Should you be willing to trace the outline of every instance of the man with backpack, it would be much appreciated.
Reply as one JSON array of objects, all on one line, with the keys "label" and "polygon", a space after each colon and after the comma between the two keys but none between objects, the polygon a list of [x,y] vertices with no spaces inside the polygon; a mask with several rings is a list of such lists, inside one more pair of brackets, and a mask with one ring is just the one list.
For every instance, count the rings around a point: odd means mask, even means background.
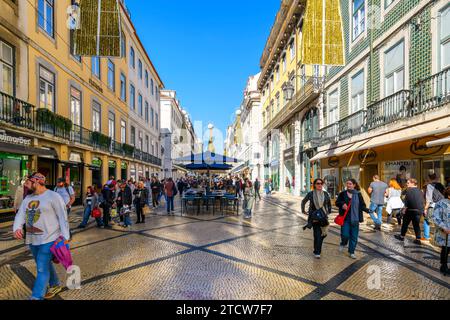
[{"label": "man with backpack", "polygon": [[426,186],[425,201],[426,199],[425,210],[425,216],[423,225],[424,233],[424,237],[421,239],[425,241],[430,241],[430,222],[433,215],[434,208],[436,203],[443,199],[444,199],[444,192],[445,188],[438,180],[438,176],[434,173],[429,175],[429,179],[430,183]]},{"label": "man with backpack", "polygon": [[54,191],[59,194],[62,198],[66,206],[67,213],[69,216],[71,209],[71,207],[75,201],[75,194],[74,190],[70,185],[66,183],[66,179],[64,178],[58,178],[57,181],[57,185]]}]

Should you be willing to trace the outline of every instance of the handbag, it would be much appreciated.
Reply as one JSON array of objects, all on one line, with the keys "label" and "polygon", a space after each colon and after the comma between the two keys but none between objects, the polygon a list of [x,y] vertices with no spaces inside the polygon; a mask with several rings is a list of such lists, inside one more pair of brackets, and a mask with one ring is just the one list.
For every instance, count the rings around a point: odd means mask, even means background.
[{"label": "handbag", "polygon": [[350,200],[349,204],[346,211],[345,212],[343,216],[339,215],[336,217],[334,221],[337,225],[342,226],[344,225],[345,219],[348,214],[350,210],[352,201]]},{"label": "handbag", "polygon": [[92,211],[91,216],[94,218],[101,218],[102,216],[102,214],[99,208],[94,208]]},{"label": "handbag", "polygon": [[319,210],[315,210],[311,215],[311,218],[313,222],[319,223],[321,227],[324,227],[329,225],[328,219],[322,209],[317,209]]},{"label": "handbag", "polygon": [[151,213],[151,210],[149,206],[144,206],[142,209],[142,213],[143,215],[147,215]]}]

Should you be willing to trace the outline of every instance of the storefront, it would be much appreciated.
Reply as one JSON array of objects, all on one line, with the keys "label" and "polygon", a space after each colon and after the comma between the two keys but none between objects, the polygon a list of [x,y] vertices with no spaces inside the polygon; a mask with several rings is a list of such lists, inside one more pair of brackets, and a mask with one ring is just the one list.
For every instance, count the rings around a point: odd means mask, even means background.
[{"label": "storefront", "polygon": [[128,180],[128,176],[127,171],[128,165],[127,163],[122,161],[121,166],[121,179],[124,180]]},{"label": "storefront", "polygon": [[[408,179],[412,178],[417,179],[420,187],[422,187],[429,182],[429,175],[435,174],[444,185],[449,185],[450,181],[450,146],[443,146],[427,148],[426,143],[433,140],[438,139],[438,137],[426,137],[418,139],[405,141],[364,150],[355,150],[349,153],[339,155],[327,158],[325,157],[312,163],[320,162],[322,169],[321,173],[325,180],[331,181],[330,185],[332,190],[334,182],[339,181],[337,188],[341,191],[345,186],[345,181],[350,178],[356,179],[364,190],[367,190],[375,174],[379,175],[381,179],[387,183],[394,178],[404,189]],[[330,182],[326,181],[326,185]]]},{"label": "storefront", "polygon": [[296,148],[292,147],[286,150],[285,150],[283,154],[284,158],[284,174],[285,192],[288,193],[293,194],[295,189],[295,149]]},{"label": "storefront", "polygon": [[280,181],[280,169],[279,160],[273,160],[270,165],[271,169],[271,173],[270,177],[274,191],[279,191]]},{"label": "storefront", "polygon": [[117,179],[116,169],[117,165],[116,161],[112,160],[109,160],[108,163],[108,180],[111,177],[115,177],[113,178]]},{"label": "storefront", "polygon": [[137,174],[136,170],[136,166],[132,164],[130,168],[130,177],[133,181],[137,181],[137,177],[136,174]]},{"label": "storefront", "polygon": [[330,168],[322,170],[322,177],[324,181],[324,188],[328,193],[332,199],[336,199],[338,195],[339,191],[339,170],[338,166],[340,161],[336,158],[330,158],[327,164],[331,167]]},{"label": "storefront", "polygon": [[13,212],[14,200],[17,189],[21,187],[22,179],[29,174],[29,156],[9,153],[0,152],[0,213]]},{"label": "storefront", "polygon": [[88,168],[91,170],[92,174],[92,185],[97,187],[97,189],[101,189],[103,185],[102,170],[102,161],[101,159],[97,157],[93,157],[92,160],[91,166]]},{"label": "storefront", "polygon": [[82,205],[83,185],[83,179],[84,165],[83,161],[82,154],[77,152],[71,152],[69,157],[69,161],[65,162],[61,162],[62,168],[63,176],[70,184],[74,190],[75,194],[75,200],[74,205]]}]

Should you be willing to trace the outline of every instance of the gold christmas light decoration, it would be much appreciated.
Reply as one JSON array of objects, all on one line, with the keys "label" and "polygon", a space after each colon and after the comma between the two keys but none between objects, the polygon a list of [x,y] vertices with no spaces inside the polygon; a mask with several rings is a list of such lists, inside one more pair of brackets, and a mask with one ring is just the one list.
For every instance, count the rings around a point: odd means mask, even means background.
[{"label": "gold christmas light decoration", "polygon": [[345,65],[344,46],[342,21],[342,17],[340,7],[340,1],[334,0],[316,0],[312,1],[307,1],[306,10],[303,27],[302,52],[302,64],[319,65],[340,66]]},{"label": "gold christmas light decoration", "polygon": [[74,37],[74,49],[76,55],[89,56],[120,57],[121,53],[120,47],[121,39],[121,27],[120,10],[118,0],[79,0],[80,10],[80,28],[75,30]]}]

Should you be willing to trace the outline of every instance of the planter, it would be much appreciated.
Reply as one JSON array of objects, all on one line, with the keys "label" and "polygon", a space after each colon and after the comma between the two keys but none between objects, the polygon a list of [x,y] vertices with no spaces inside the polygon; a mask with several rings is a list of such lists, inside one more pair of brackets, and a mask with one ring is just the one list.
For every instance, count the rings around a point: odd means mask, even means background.
[{"label": "planter", "polygon": [[52,131],[56,135],[65,137],[69,136],[72,129],[73,124],[71,120],[64,117],[56,114],[49,110],[44,108],[40,108],[36,110],[36,121],[39,128],[43,129],[47,132]]},{"label": "planter", "polygon": [[96,146],[102,147],[107,149],[110,147],[111,143],[111,137],[109,137],[99,132],[92,132],[92,140],[95,146]]}]

